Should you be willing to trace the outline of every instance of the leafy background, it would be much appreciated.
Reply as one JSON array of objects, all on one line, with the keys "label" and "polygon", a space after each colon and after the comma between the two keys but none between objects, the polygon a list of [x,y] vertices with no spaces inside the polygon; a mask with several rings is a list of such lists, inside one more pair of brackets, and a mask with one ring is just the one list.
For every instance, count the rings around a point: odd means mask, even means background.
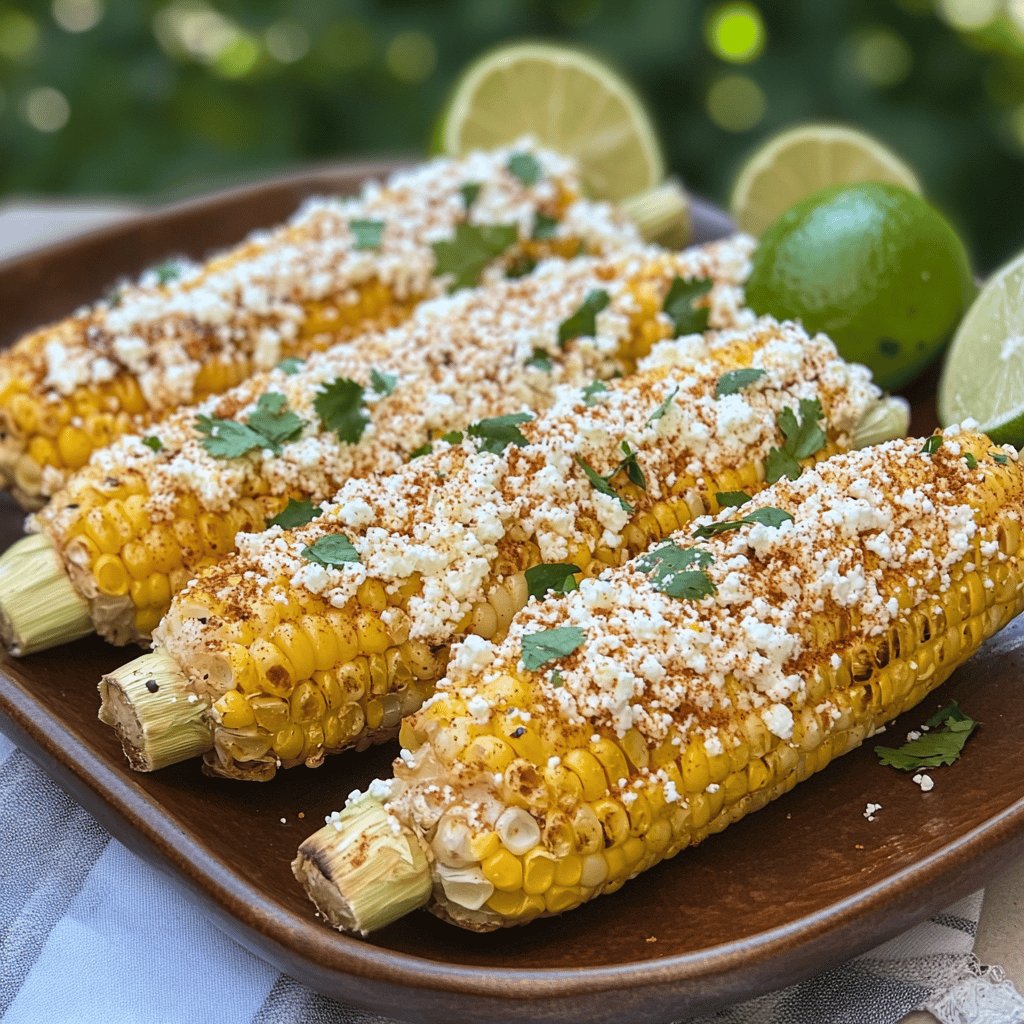
[{"label": "leafy background", "polygon": [[446,0],[261,0],[0,0],[0,198],[13,193],[126,194],[168,198],[315,160],[357,154],[424,151],[446,94],[467,62],[491,45],[524,35],[572,41],[602,52],[630,75],[650,104],[672,166],[693,189],[725,202],[738,164],[758,141],[784,125],[811,117],[860,124],[890,143],[918,169],[930,194],[961,228],[981,270],[989,269],[1024,245],[1024,0],[726,0]]}]

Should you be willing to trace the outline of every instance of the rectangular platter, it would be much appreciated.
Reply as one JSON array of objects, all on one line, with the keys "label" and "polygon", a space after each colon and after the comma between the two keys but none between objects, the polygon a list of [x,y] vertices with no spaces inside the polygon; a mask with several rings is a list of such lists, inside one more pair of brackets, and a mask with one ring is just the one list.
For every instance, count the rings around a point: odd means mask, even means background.
[{"label": "rectangular platter", "polygon": [[[870,742],[760,812],[576,912],[489,936],[461,932],[421,912],[365,940],[332,933],[318,919],[288,869],[297,845],[348,792],[387,770],[394,746],[335,758],[318,771],[292,770],[263,786],[208,779],[191,763],[150,776],[129,772],[113,734],[97,721],[96,681],[131,655],[91,639],[25,659],[0,661],[0,727],[122,842],[168,873],[197,907],[233,938],[280,969],[326,995],[402,1020],[656,1022],[692,1015],[797,981],[878,944],[980,886],[1024,849],[1024,760],[1019,754],[1024,715],[1024,623],[1018,622],[992,641],[924,706],[889,728],[889,740],[920,724],[940,703],[955,697],[982,725],[958,764],[935,772],[936,788],[926,795],[908,778],[878,764]],[[338,165],[170,207],[0,265],[0,343],[9,344],[24,331],[62,315],[105,290],[115,280],[173,254],[201,255],[284,218],[306,195],[347,193],[391,164]],[[720,236],[730,228],[721,212],[697,202],[693,216],[698,242]],[[916,431],[934,425],[933,381],[925,380],[912,396]],[[23,515],[5,496],[0,499],[0,543],[4,548],[20,534]],[[868,801],[883,804],[873,823],[862,816]]]}]

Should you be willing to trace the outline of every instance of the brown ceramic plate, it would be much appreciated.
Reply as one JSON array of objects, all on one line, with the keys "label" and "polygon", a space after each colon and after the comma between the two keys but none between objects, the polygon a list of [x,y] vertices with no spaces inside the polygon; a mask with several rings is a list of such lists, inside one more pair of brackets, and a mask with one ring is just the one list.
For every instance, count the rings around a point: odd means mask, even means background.
[{"label": "brown ceramic plate", "polygon": [[[297,844],[352,790],[386,769],[393,749],[336,758],[319,771],[289,771],[269,785],[247,785],[203,778],[193,763],[150,776],[128,772],[112,734],[97,722],[96,680],[127,656],[93,640],[0,666],[0,726],[121,841],[170,873],[196,905],[234,938],[290,975],[326,994],[397,1018],[428,1021],[665,1021],[786,985],[878,944],[977,887],[1024,848],[1024,758],[1019,757],[1024,705],[1024,623],[990,644],[942,689],[941,700],[956,697],[983,725],[957,766],[936,771],[936,790],[925,796],[909,779],[877,764],[870,743],[766,809],[577,912],[508,932],[482,936],[458,931],[423,913],[412,916],[365,941],[333,933],[319,922],[288,869]],[[113,279],[175,252],[201,253],[285,216],[305,194],[352,190],[368,169],[366,165],[307,174],[175,207],[0,266],[0,306],[6,339],[101,292]],[[715,237],[729,227],[720,212],[700,206],[696,220],[700,239]],[[0,505],[0,545],[16,538],[23,516],[6,501]],[[927,384],[915,406],[918,429],[930,428],[932,415]],[[897,738],[936,707],[937,697],[890,731]],[[862,817],[868,800],[884,805],[875,822]]]}]

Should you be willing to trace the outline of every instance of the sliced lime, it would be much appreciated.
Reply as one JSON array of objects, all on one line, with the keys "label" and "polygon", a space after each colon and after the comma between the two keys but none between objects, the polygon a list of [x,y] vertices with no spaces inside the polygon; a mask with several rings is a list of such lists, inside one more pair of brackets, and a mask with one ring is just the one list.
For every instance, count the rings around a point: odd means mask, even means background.
[{"label": "sliced lime", "polygon": [[822,189],[834,186],[874,181],[900,185],[916,193],[922,192],[916,175],[899,157],[871,136],[851,128],[813,123],[786,130],[767,141],[746,161],[737,178],[730,204],[732,215],[742,230],[759,235],[785,211],[801,200]]},{"label": "sliced lime", "polygon": [[478,59],[459,80],[448,103],[436,137],[442,151],[455,156],[476,148],[496,148],[526,135],[579,161],[584,184],[590,195],[615,202],[659,186],[666,171],[653,124],[637,94],[619,74],[598,59],[576,49],[546,43],[522,42],[496,48]]},{"label": "sliced lime", "polygon": [[946,425],[972,418],[998,443],[1010,443],[1018,447],[1024,446],[1024,252],[991,277],[972,304],[957,331],[945,361],[938,394],[938,409],[941,422]]}]

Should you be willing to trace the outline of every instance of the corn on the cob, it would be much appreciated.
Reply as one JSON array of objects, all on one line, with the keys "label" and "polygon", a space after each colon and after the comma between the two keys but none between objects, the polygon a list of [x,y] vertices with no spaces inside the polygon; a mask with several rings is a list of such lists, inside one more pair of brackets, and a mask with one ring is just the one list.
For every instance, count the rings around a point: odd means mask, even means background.
[{"label": "corn on the cob", "polygon": [[60,487],[70,472],[86,464],[92,452],[137,425],[226,389],[288,357],[317,351],[369,329],[402,321],[421,298],[442,293],[451,283],[472,283],[490,262],[489,277],[547,254],[573,255],[582,243],[590,253],[611,252],[638,241],[634,227],[609,207],[580,199],[578,174],[569,160],[523,143],[519,149],[538,162],[538,180],[528,184],[510,168],[511,149],[434,162],[394,175],[385,186],[371,182],[356,199],[311,201],[278,231],[258,233],[238,248],[203,266],[174,260],[68,319],[27,336],[0,357],[0,478],[24,506],[35,507]]},{"label": "corn on the cob", "polygon": [[[0,559],[0,635],[15,654],[29,653],[95,629],[110,642],[146,641],[174,595],[200,569],[233,550],[236,532],[260,530],[292,500],[318,504],[331,498],[347,479],[397,470],[430,438],[481,419],[550,405],[557,383],[583,384],[630,371],[655,342],[676,333],[676,325],[721,328],[752,317],[740,300],[753,242],[743,236],[679,253],[637,248],[621,256],[548,261],[527,278],[501,282],[426,303],[405,324],[313,357],[300,370],[292,366],[260,375],[197,408],[181,410],[150,428],[148,436],[128,435],[96,455],[33,520],[53,547],[25,540]],[[236,432],[253,422],[298,427],[278,445],[253,449],[241,442],[229,459],[208,432],[213,420]],[[592,295],[602,295],[607,304],[574,338],[561,328],[582,310],[595,308]],[[689,325],[665,312],[666,297],[690,285]],[[27,592],[38,592],[40,579],[64,588],[64,601],[33,602]],[[275,418],[257,411],[275,394],[285,401]]]},{"label": "corn on the cob", "polygon": [[[217,775],[266,780],[281,766],[318,765],[326,754],[383,740],[428,696],[445,669],[450,643],[470,632],[486,638],[500,636],[545,574],[556,587],[624,560],[696,516],[719,508],[719,493],[756,490],[786,449],[788,473],[849,444],[856,427],[878,395],[865,369],[842,363],[827,338],[809,338],[798,326],[765,320],[751,328],[657,345],[648,368],[630,377],[586,389],[561,387],[552,410],[531,422],[528,414],[477,425],[463,442],[448,444],[391,476],[350,481],[318,520],[292,531],[239,537],[239,553],[205,571],[179,594],[154,636],[159,658],[148,655],[103,679],[104,718],[119,728],[132,764],[152,768],[166,762],[161,747],[183,692],[210,705],[206,768]],[[827,420],[827,435],[816,426],[821,415]]]},{"label": "corn on the cob", "polygon": [[520,613],[501,645],[470,637],[456,648],[435,699],[404,724],[394,780],[376,782],[302,845],[292,869],[326,917],[337,927],[366,932],[421,904],[467,929],[488,930],[560,913],[620,887],[630,878],[776,798],[921,700],[1024,607],[1024,569],[1020,548],[1024,479],[1015,450],[996,449],[983,434],[947,432],[928,441],[902,440],[833,458],[795,480],[766,489],[743,507],[693,525],[638,560]]}]

